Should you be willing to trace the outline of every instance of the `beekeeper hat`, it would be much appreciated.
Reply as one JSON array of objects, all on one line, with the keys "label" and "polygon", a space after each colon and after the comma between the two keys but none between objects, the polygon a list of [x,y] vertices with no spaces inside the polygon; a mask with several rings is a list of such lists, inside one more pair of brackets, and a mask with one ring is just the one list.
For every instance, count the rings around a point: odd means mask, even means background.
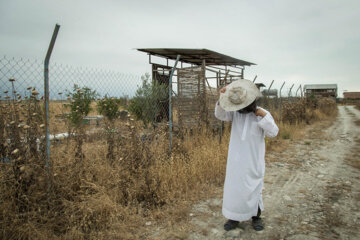
[{"label": "beekeeper hat", "polygon": [[222,108],[227,111],[236,111],[244,108],[251,104],[253,101],[262,96],[259,90],[253,82],[249,80],[243,79],[234,81],[226,87],[226,91],[224,93],[220,93],[219,103]]}]

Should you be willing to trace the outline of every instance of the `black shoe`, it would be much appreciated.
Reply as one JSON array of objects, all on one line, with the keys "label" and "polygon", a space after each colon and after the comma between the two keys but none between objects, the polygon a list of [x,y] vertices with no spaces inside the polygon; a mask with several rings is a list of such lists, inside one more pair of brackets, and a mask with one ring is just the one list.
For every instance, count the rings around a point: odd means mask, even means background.
[{"label": "black shoe", "polygon": [[252,218],[252,224],[255,231],[262,231],[264,229],[261,218],[259,217],[255,217],[257,218]]},{"label": "black shoe", "polygon": [[234,229],[237,228],[237,227],[239,223],[238,221],[230,220],[228,220],[224,225],[224,230],[229,231]]}]

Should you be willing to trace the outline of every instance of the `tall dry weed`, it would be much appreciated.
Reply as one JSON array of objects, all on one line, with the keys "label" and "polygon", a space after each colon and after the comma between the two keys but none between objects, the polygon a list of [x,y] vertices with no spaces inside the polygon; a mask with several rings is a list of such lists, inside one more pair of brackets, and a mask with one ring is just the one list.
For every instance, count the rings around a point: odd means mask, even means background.
[{"label": "tall dry weed", "polygon": [[282,112],[282,120],[284,123],[288,123],[292,125],[297,124],[303,122],[309,123],[314,120],[319,120],[335,116],[337,113],[337,106],[335,100],[330,98],[308,98],[304,99],[301,99],[295,102],[288,102],[283,105]]},{"label": "tall dry weed", "polygon": [[[171,156],[169,152],[168,136],[166,125],[148,134],[144,135],[141,123],[137,123],[130,118],[124,121],[118,121],[114,124],[117,131],[115,135],[115,145],[113,149],[113,161],[107,161],[108,143],[105,137],[83,138],[82,151],[87,153],[80,165],[78,161],[76,154],[77,149],[72,147],[78,140],[70,139],[68,144],[63,143],[52,145],[51,153],[52,167],[49,179],[43,163],[34,164],[31,155],[24,157],[25,173],[30,176],[31,181],[25,181],[26,188],[20,187],[15,181],[14,160],[1,164],[0,188],[3,193],[1,197],[1,213],[0,217],[1,239],[107,239],[111,238],[122,239],[131,239],[138,238],[138,225],[144,223],[144,219],[151,216],[153,210],[177,204],[182,201],[188,201],[194,199],[208,187],[222,184],[224,176],[227,151],[228,130],[225,134],[221,144],[211,131],[204,130],[193,132],[174,139],[174,146]],[[9,116],[8,111],[2,111],[2,116]],[[41,134],[36,134],[32,132],[33,136],[41,139]],[[10,134],[5,134],[4,138],[11,138]],[[8,125],[8,119],[3,125]],[[50,189],[47,183],[51,183]]]}]

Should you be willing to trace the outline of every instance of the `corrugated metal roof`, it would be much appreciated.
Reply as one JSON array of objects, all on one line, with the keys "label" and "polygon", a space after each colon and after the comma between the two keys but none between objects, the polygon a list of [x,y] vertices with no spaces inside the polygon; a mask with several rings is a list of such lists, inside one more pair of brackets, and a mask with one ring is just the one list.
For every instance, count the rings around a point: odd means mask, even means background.
[{"label": "corrugated metal roof", "polygon": [[175,60],[177,56],[181,54],[180,61],[193,64],[200,65],[202,64],[202,60],[205,59],[207,65],[225,65],[229,66],[233,65],[242,66],[247,66],[255,65],[257,64],[238,59],[207,49],[197,49],[175,48],[140,48],[136,50],[148,53],[152,55],[163,57]]},{"label": "corrugated metal roof", "polygon": [[337,84],[308,84],[304,85],[304,90],[309,89],[337,89]]}]

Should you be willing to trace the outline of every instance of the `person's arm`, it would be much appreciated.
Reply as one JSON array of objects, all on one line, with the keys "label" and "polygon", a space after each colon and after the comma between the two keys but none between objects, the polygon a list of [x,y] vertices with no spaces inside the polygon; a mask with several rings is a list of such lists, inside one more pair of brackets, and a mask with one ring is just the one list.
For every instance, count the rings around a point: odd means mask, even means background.
[{"label": "person's arm", "polygon": [[263,118],[258,122],[259,127],[260,127],[264,130],[265,136],[272,137],[276,137],[278,133],[279,129],[270,113],[269,112],[262,109],[263,108],[258,108],[255,113],[256,116],[259,116]]},{"label": "person's arm", "polygon": [[219,103],[220,102],[216,102],[215,109],[215,117],[220,120],[223,121],[232,121],[233,116],[233,112],[227,111],[226,111],[222,108],[221,107]]},{"label": "person's arm", "polygon": [[[215,117],[222,121],[232,121],[233,116],[233,112],[227,111],[225,111],[220,105],[218,100],[215,105]],[[220,90],[220,93],[224,93],[226,91],[226,87],[225,87]]]}]

